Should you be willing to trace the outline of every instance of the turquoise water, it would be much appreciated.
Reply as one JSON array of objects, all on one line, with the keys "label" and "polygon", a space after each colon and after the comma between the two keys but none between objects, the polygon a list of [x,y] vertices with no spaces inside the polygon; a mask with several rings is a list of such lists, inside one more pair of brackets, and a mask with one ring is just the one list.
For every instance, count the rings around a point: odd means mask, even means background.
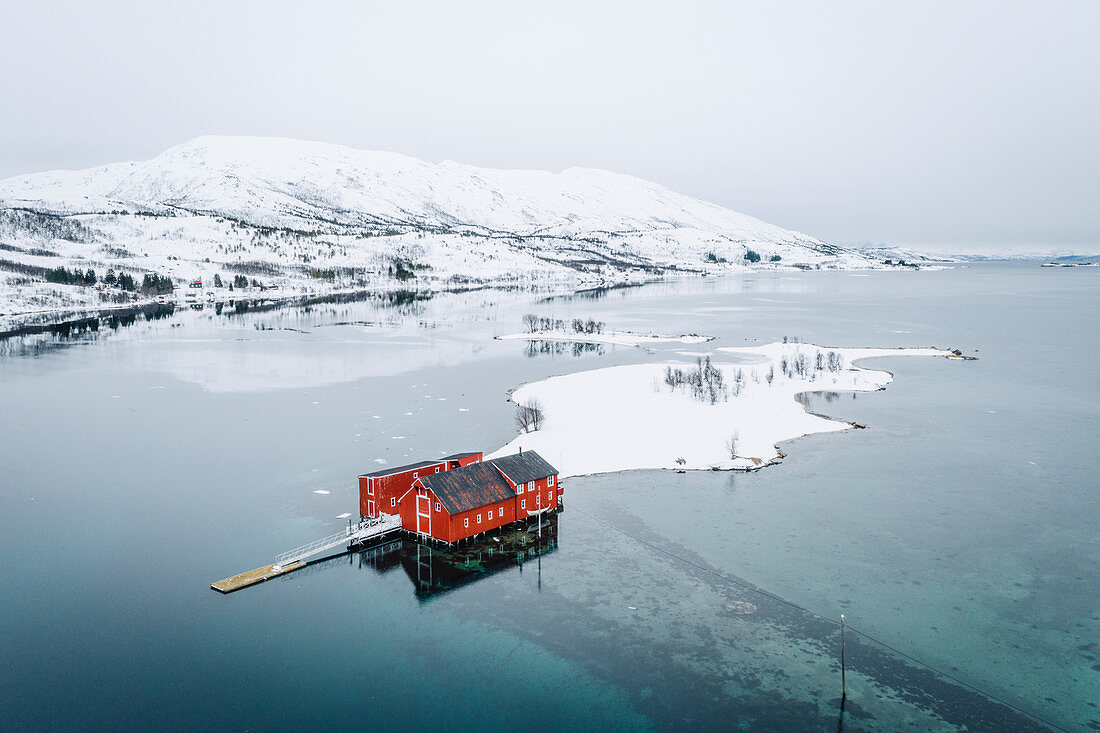
[{"label": "turquoise water", "polygon": [[[1097,332],[1100,280],[1092,270],[991,264],[938,272],[761,274],[738,279],[694,280],[549,300],[527,293],[473,293],[399,305],[370,302],[221,317],[197,312],[59,341],[37,336],[33,350],[8,344],[0,361],[0,552],[0,622],[0,704],[11,727],[281,729],[359,726],[495,730],[508,725],[567,728],[792,730],[1021,729],[1040,725],[1014,707],[1072,731],[1100,726],[1100,639],[1097,474]],[[611,328],[713,334],[715,348],[789,337],[833,346],[956,346],[981,358],[967,362],[907,357],[872,361],[897,376],[885,392],[812,396],[809,409],[867,425],[867,430],[802,438],[784,446],[785,463],[753,474],[636,472],[570,479],[553,551],[523,564],[503,563],[437,596],[420,594],[410,565],[349,555],[226,597],[208,590],[211,581],[269,562],[274,553],[338,530],[356,506],[355,476],[388,462],[501,445],[513,434],[506,390],[527,381],[581,369],[665,358],[678,348],[539,351],[491,337],[518,330],[522,313],[603,319]],[[840,718],[839,614],[847,615],[847,698]]]}]

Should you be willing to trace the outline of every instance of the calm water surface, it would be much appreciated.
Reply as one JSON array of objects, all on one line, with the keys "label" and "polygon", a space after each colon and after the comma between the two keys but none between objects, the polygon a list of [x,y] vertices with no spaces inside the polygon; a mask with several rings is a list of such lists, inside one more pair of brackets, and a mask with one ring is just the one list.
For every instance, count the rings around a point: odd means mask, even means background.
[{"label": "calm water surface", "polygon": [[[551,298],[522,293],[469,293],[395,305],[376,301],[227,316],[193,312],[68,339],[39,336],[5,342],[0,359],[0,580],[0,706],[8,728],[144,729],[465,728],[838,730],[1025,730],[1044,726],[1015,708],[1072,731],[1100,727],[1100,554],[1097,489],[1099,272],[991,264],[938,272],[786,273],[660,284],[589,297]],[[813,395],[809,407],[870,429],[794,440],[783,465],[752,474],[638,471],[567,480],[565,509],[540,555],[510,547],[505,558],[438,558],[409,542],[319,563],[302,572],[224,597],[207,588],[213,580],[270,562],[273,554],[337,530],[357,508],[356,475],[383,466],[468,449],[494,449],[513,437],[507,389],[554,374],[679,356],[684,347],[540,349],[491,337],[517,331],[525,313],[602,319],[610,328],[715,334],[711,347],[767,342],[788,335],[831,346],[955,346],[981,358],[966,362],[906,357],[870,361],[897,376],[884,393]],[[848,698],[840,715],[839,614],[847,615]]]}]

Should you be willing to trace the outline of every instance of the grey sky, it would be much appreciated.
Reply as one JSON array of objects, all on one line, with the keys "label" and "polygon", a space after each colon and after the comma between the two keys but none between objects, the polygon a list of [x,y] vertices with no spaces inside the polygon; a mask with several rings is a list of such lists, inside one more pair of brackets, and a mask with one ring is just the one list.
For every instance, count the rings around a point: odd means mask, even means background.
[{"label": "grey sky", "polygon": [[0,22],[0,177],[50,168],[74,168],[154,156],[163,149],[206,133],[287,136],[502,168],[599,167],[627,173],[832,241],[870,240],[943,249],[1010,247],[1100,251],[1100,1],[1065,2],[578,3],[270,3],[20,3],[7,6]]}]

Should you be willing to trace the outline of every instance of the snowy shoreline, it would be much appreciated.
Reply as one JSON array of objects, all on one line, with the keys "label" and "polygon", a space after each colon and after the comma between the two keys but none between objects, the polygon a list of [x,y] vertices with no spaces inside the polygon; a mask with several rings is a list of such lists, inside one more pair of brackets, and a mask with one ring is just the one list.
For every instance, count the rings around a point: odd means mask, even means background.
[{"label": "snowy shoreline", "polygon": [[525,333],[501,335],[494,338],[503,340],[553,341],[630,346],[639,347],[644,344],[665,343],[697,344],[712,341],[715,337],[695,334],[684,334],[677,336],[653,334],[637,334],[627,331],[611,331],[604,333],[590,333],[555,331],[538,331]]},{"label": "snowy shoreline", "polygon": [[[855,366],[857,360],[886,356],[955,356],[951,351],[934,348],[881,349],[869,348],[827,348],[806,343],[776,343],[751,347],[725,347],[717,349],[712,362],[727,390],[727,399],[700,399],[665,382],[670,371],[697,368],[693,362],[677,361],[618,366],[558,376],[521,386],[512,392],[512,400],[518,404],[538,400],[547,415],[541,430],[520,435],[488,457],[515,452],[521,449],[536,450],[559,469],[563,477],[639,469],[711,470],[753,470],[778,463],[783,457],[777,444],[806,435],[852,429],[854,424],[807,412],[797,397],[808,392],[876,391],[882,389],[894,379],[889,372]],[[738,363],[726,357],[742,357]]]}]

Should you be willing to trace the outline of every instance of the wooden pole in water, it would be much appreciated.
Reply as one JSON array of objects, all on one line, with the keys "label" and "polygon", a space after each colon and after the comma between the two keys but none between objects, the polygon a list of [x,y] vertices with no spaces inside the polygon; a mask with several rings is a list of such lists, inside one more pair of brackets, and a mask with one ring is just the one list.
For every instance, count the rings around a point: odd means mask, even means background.
[{"label": "wooden pole in water", "polygon": [[842,613],[840,617],[841,631],[841,657],[842,679],[842,701],[846,699],[845,660],[845,617]]}]

